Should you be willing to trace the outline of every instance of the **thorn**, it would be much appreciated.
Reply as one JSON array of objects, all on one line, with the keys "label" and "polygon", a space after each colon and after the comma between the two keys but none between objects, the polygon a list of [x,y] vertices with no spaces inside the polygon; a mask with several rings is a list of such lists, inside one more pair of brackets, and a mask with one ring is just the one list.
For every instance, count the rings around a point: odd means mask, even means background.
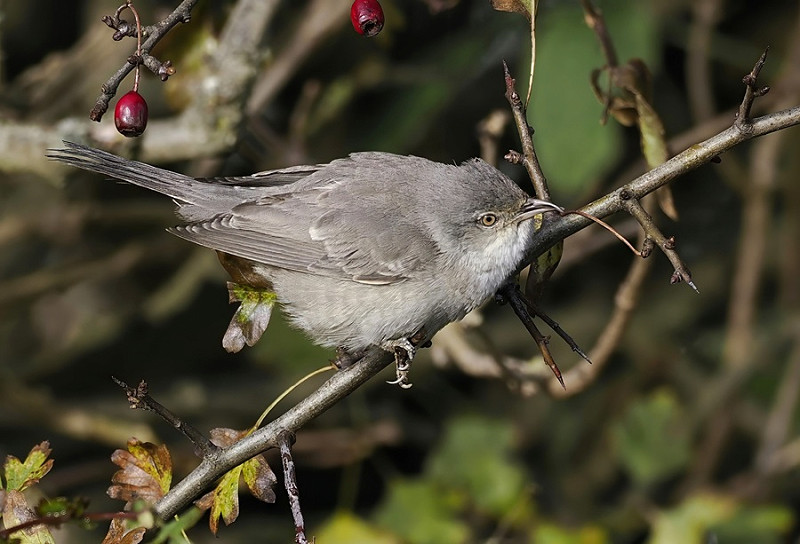
[{"label": "thorn", "polygon": [[584,353],[582,349],[576,344],[572,346],[572,350],[575,352],[589,364],[593,364],[591,360],[586,353]]},{"label": "thorn", "polygon": [[562,376],[560,372],[560,370],[556,376],[563,390],[566,391],[566,387]]}]

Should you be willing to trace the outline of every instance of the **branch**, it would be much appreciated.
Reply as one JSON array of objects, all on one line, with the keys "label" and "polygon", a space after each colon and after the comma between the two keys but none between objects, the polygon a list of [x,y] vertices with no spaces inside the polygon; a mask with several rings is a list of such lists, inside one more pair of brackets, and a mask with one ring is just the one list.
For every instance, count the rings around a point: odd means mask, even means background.
[{"label": "branch", "polygon": [[[147,38],[141,45],[141,58],[131,58],[113,75],[101,86],[101,93],[90,113],[90,119],[99,122],[108,108],[109,102],[115,95],[119,85],[126,76],[141,62],[156,73],[163,80],[175,72],[168,61],[162,64],[149,54],[155,45],[177,24],[188,22],[191,16],[191,12],[198,0],[184,0],[175,10],[159,23],[142,29],[142,34],[147,34]],[[124,35],[131,35],[127,30],[121,33],[118,28],[119,40]],[[111,23],[111,18],[104,18],[104,22],[113,28],[115,28]]]},{"label": "branch", "polygon": [[295,525],[295,542],[298,544],[307,544],[308,542],[305,532],[305,525],[299,499],[299,489],[297,485],[295,466],[291,452],[291,446],[294,441],[294,434],[287,432],[283,432],[278,435],[278,439],[283,469],[285,486],[289,500],[292,514]]},{"label": "branch", "polygon": [[380,348],[376,348],[369,351],[362,359],[351,366],[338,372],[311,394],[282,415],[265,426],[227,448],[219,450],[204,458],[198,466],[185,478],[176,484],[154,507],[154,513],[162,519],[167,519],[177,514],[196,497],[201,495],[210,484],[222,474],[239,464],[264,451],[278,446],[281,433],[289,432],[294,433],[354,391],[388,365],[392,360],[389,354]]},{"label": "branch", "polygon": [[118,385],[125,390],[131,409],[140,409],[153,412],[159,416],[189,439],[194,445],[198,454],[204,456],[213,455],[219,448],[195,428],[177,416],[149,395],[147,383],[143,380],[134,388],[112,375],[112,380]]},{"label": "branch", "polygon": [[[582,212],[601,218],[623,210],[625,206],[625,196],[640,198],[665,185],[679,176],[710,162],[726,151],[745,141],[800,124],[800,105],[756,118],[743,129],[737,126],[733,126],[702,142],[691,146],[668,161],[638,177],[629,183],[581,208]],[[554,244],[589,225],[591,221],[578,215],[568,215],[556,221],[549,222],[538,231],[532,241],[523,265],[531,261]]]},{"label": "branch", "polygon": [[[231,446],[205,457],[198,467],[194,470],[155,505],[154,512],[163,519],[173,516],[198,496],[220,475],[257,454],[279,445],[279,435],[286,432],[294,433],[366,382],[389,364],[390,358],[386,352],[377,348],[367,353],[362,359],[350,367],[337,373],[313,393],[271,423]],[[604,217],[625,209],[626,201],[632,198],[639,199],[665,185],[677,177],[715,159],[722,153],[749,139],[800,124],[800,106],[752,119],[749,123],[737,124],[710,138],[687,149],[666,162],[605,196],[583,207],[581,211],[597,217]],[[528,249],[528,262],[568,236],[589,225],[591,221],[579,215],[569,215],[547,222],[537,233]]]}]

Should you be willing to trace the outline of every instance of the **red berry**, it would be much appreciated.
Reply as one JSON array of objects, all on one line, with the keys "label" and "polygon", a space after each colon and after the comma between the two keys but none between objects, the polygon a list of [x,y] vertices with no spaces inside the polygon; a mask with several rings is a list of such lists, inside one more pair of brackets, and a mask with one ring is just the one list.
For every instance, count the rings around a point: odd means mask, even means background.
[{"label": "red berry", "polygon": [[123,135],[127,137],[136,137],[141,135],[144,131],[146,127],[148,118],[148,107],[144,98],[137,91],[130,91],[121,97],[117,103],[115,109],[115,124],[118,131]]},{"label": "red berry", "polygon": [[355,0],[351,7],[351,21],[354,28],[358,33],[370,37],[377,35],[383,27],[384,23],[384,14],[380,3],[376,0]]}]

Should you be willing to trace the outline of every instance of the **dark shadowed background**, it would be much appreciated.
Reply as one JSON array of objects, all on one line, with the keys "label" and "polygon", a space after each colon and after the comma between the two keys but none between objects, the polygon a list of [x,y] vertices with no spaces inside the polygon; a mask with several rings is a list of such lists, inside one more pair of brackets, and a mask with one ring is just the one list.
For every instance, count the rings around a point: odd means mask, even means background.
[{"label": "dark shadowed background", "polygon": [[[213,427],[246,428],[281,391],[332,357],[276,317],[258,345],[231,356],[221,348],[221,337],[235,308],[227,303],[226,278],[213,253],[163,232],[175,222],[171,202],[139,189],[49,163],[43,153],[64,139],[78,140],[196,176],[235,175],[295,164],[323,162],[360,150],[382,150],[456,163],[483,153],[527,189],[524,170],[501,159],[519,144],[503,94],[502,59],[506,59],[524,94],[531,55],[526,18],[496,11],[484,0],[382,0],[387,25],[376,39],[354,33],[347,0],[278,2],[252,63],[253,83],[235,88],[224,104],[198,99],[231,82],[223,69],[208,70],[235,2],[200,2],[189,24],[178,25],[153,52],[178,70],[165,84],[144,70],[140,91],[150,104],[151,124],[141,141],[125,140],[114,131],[111,112],[97,125],[87,119],[101,86],[135,49],[135,39],[114,42],[100,18],[118,7],[112,1],[0,1],[0,455],[23,457],[37,443],[49,439],[56,465],[36,489],[46,495],[88,496],[94,511],[115,511],[122,506],[104,495],[115,468],[108,458],[132,436],[169,445],[178,479],[196,464],[190,443],[151,414],[130,410],[112,375],[133,383],[145,378],[154,397],[204,432]],[[295,451],[307,531],[321,542],[744,543],[798,542],[800,444],[797,399],[800,382],[800,161],[800,131],[792,129],[747,143],[672,184],[680,221],[658,218],[692,270],[700,295],[683,285],[670,285],[671,265],[657,252],[622,338],[601,373],[566,398],[553,398],[535,379],[523,384],[510,373],[465,370],[476,354],[511,358],[548,377],[532,339],[508,307],[486,304],[478,326],[461,327],[415,359],[410,391],[387,385],[389,369],[298,434]],[[800,103],[800,14],[797,1],[600,1],[621,60],[642,57],[653,74],[653,100],[676,152],[730,124],[745,87],[740,82],[767,45],[772,48],[760,81],[774,88],[755,105],[757,115]],[[613,121],[601,125],[602,107],[590,91],[590,72],[605,62],[577,1],[542,0],[537,25],[536,73],[529,116],[541,162],[556,203],[575,209],[644,171],[637,133]],[[567,240],[564,259],[541,304],[588,351],[595,345],[614,310],[616,292],[634,257],[606,232],[594,226]],[[294,533],[285,492],[279,487],[277,504],[265,506],[243,493],[240,519],[213,539],[202,521],[190,534],[193,542],[290,542]],[[136,0],[144,25],[161,20],[178,2]],[[72,526],[56,533],[57,542],[101,542],[106,527],[88,533]],[[563,371],[584,364],[555,335],[550,345]],[[479,145],[484,120],[499,120],[495,153]],[[276,409],[288,406],[324,380],[323,375],[302,386]],[[610,220],[633,240],[638,230],[622,215]],[[465,339],[475,352],[456,351]]]}]

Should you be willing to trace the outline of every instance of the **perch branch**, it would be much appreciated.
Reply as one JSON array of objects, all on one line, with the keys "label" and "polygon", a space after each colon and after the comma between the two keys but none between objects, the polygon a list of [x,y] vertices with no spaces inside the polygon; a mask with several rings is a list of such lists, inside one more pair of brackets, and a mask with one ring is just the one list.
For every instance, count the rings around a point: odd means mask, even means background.
[{"label": "perch branch", "polygon": [[315,391],[291,408],[281,416],[227,448],[219,450],[204,458],[201,462],[189,475],[179,482],[154,506],[154,513],[162,519],[168,519],[177,514],[196,497],[201,495],[214,480],[237,465],[268,449],[277,447],[280,434],[284,432],[295,432],[347,396],[393,361],[389,354],[378,347],[367,353],[363,358],[348,368],[338,372],[325,382]]},{"label": "perch branch", "polygon": [[[697,144],[691,146],[659,166],[638,177],[627,184],[603,196],[581,208],[583,212],[602,218],[623,210],[625,201],[624,196],[640,198],[667,184],[679,176],[710,162],[716,157],[745,141],[800,124],[800,106],[797,106],[752,119],[748,130],[743,130],[735,125]],[[578,215],[569,215],[559,220],[546,223],[529,245],[527,263],[557,242],[589,225],[591,221]]]}]

